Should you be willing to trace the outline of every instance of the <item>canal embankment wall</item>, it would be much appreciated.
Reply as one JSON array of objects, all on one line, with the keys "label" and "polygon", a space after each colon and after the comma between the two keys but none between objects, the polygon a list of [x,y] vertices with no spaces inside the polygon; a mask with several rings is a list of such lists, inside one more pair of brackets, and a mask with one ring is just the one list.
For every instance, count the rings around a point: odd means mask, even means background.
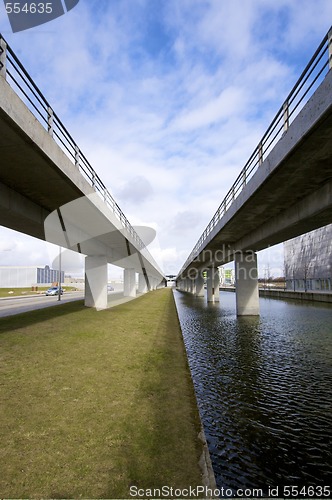
[{"label": "canal embankment wall", "polygon": [[[260,297],[272,298],[281,299],[288,299],[306,301],[317,302],[332,303],[332,293],[301,291],[280,290],[272,289],[260,289],[259,292]],[[235,292],[235,288],[227,287],[221,287],[220,290],[225,291]]]}]

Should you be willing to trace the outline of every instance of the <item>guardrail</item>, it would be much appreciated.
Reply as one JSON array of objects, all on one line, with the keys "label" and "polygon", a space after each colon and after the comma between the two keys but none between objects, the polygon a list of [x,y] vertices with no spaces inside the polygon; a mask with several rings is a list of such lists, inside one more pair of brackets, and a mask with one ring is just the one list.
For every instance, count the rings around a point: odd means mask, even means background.
[{"label": "guardrail", "polygon": [[145,245],[124,214],[100,178],[87,159],[42,93],[36,85],[15,54],[0,33],[0,77],[4,77],[25,103],[29,109],[54,139],[68,157],[76,166],[116,216],[124,228],[128,231],[140,250],[146,247]]},{"label": "guardrail", "polygon": [[187,267],[199,254],[204,247],[207,238],[224,215],[237,197],[262,164],[268,154],[287,131],[291,123],[318,87],[328,72],[332,67],[332,27],[331,27],[308,64],[284,102],[278,111],[264,135],[238,176],[214,215],[194,247],[181,269],[178,275],[180,275]]}]

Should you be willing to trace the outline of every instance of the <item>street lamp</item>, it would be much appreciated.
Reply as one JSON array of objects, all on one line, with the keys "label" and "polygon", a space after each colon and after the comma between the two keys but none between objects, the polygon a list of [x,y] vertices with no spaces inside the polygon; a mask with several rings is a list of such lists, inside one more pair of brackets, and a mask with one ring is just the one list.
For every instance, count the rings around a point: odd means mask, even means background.
[{"label": "street lamp", "polygon": [[59,245],[59,269],[58,274],[59,272],[58,281],[58,301],[62,300],[61,299],[61,248]]}]

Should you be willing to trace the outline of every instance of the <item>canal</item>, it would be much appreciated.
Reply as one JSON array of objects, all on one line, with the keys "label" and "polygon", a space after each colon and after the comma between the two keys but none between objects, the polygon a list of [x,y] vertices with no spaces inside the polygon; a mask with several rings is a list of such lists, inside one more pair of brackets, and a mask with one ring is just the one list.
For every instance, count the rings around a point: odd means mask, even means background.
[{"label": "canal", "polygon": [[[247,317],[237,318],[235,312],[235,293],[220,292],[220,303],[206,303],[206,299],[182,292],[174,291],[175,298],[200,412],[209,448],[218,488],[229,489],[235,497],[240,488],[259,488],[267,496],[272,488],[278,487],[279,496],[288,485],[302,488],[300,498],[327,498],[332,484],[332,306],[271,299],[260,299],[261,317]],[[316,488],[308,491],[309,486]]]}]

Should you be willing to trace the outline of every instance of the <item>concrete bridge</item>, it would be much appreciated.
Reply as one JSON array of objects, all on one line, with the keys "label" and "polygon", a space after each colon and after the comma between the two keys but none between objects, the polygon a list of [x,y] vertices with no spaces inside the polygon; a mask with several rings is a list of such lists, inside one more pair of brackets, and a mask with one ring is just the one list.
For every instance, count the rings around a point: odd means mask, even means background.
[{"label": "concrete bridge", "polygon": [[165,276],[145,246],[154,238],[154,230],[133,228],[101,180],[58,117],[8,45],[0,34],[0,153],[1,157],[0,178],[0,224],[7,227],[86,255],[85,262],[86,285],[85,290],[85,305],[99,309],[107,308],[107,264],[111,263],[124,268],[124,295],[136,296],[136,273],[139,273],[139,291],[144,292],[155,288],[164,281]]},{"label": "concrete bridge", "polygon": [[205,294],[203,273],[207,275],[207,301],[219,301],[219,283],[218,266],[235,260],[237,315],[258,315],[259,311],[256,252],[332,222],[332,29],[330,29],[261,140],[187,259],[177,277],[177,288],[201,295]]}]

